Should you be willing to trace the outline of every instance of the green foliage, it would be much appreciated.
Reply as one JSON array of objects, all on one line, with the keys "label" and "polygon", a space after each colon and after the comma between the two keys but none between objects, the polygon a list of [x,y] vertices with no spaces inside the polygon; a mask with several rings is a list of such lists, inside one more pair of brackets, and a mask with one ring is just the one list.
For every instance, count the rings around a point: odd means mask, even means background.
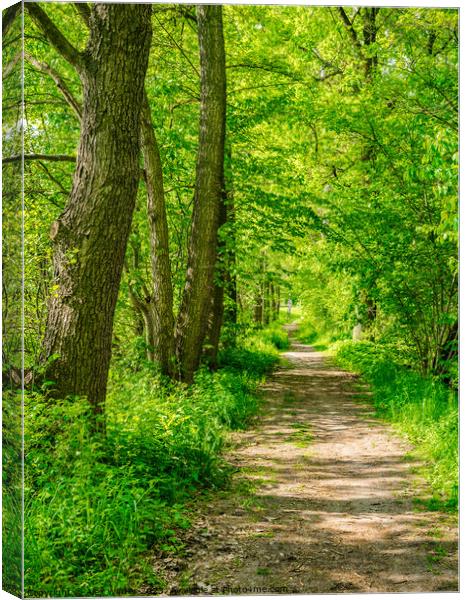
[{"label": "green foliage", "polygon": [[21,416],[21,397],[19,393],[4,389],[2,396],[2,525],[4,534],[2,540],[3,589],[14,595],[20,596],[21,588],[22,521],[22,475],[21,471],[22,459]]},{"label": "green foliage", "polygon": [[[275,367],[289,340],[278,323],[260,328],[290,296],[303,310],[281,311],[281,323],[302,316],[299,338],[309,344],[346,339],[356,323],[362,323],[366,342],[341,344],[336,358],[342,366],[359,371],[373,386],[378,413],[399,425],[420,448],[430,463],[430,478],[436,495],[454,508],[457,497],[457,409],[455,396],[431,374],[438,374],[453,388],[457,383],[457,184],[458,162],[457,115],[458,14],[456,10],[382,7],[377,14],[376,42],[367,48],[362,38],[365,7],[347,9],[354,30],[349,35],[333,7],[224,6],[225,37],[228,60],[227,177],[234,220],[219,233],[228,251],[235,254],[228,275],[236,283],[238,320],[229,338],[224,331],[218,373],[201,370],[191,388],[162,380],[146,355],[145,323],[134,303],[153,294],[145,183],[140,184],[115,318],[113,345],[114,362],[108,393],[105,440],[95,433],[85,400],[76,399],[48,404],[39,393],[26,398],[26,593],[31,596],[118,595],[137,591],[140,581],[158,583],[143,555],[154,544],[167,550],[178,548],[176,529],[187,525],[184,502],[201,488],[222,486],[229,474],[220,457],[228,428],[242,428],[256,411],[255,384]],[[162,159],[176,312],[184,284],[198,141],[198,47],[195,29],[184,8],[154,5],[154,33],[146,84]],[[50,226],[61,213],[72,186],[73,163],[40,161],[25,163],[24,268],[25,366],[38,366],[44,332],[47,300],[55,291]],[[75,155],[81,126],[53,80],[25,61],[25,152]],[[6,198],[3,221],[9,225],[5,247],[4,322],[20,321],[19,254],[21,235],[19,162],[4,167],[18,172],[16,188]],[[25,11],[25,51],[54,67],[78,102],[83,101],[79,76],[44,38]],[[4,81],[5,147],[8,155],[20,154],[18,115],[22,105],[18,72]],[[85,49],[88,31],[72,3],[48,3],[44,8],[76,48]],[[5,363],[20,365],[21,327],[5,336]],[[9,486],[18,440],[6,438],[4,486]],[[10,494],[6,499],[5,523],[17,523],[18,497]],[[372,78],[365,77],[364,52],[376,57],[377,67]],[[4,65],[10,63],[18,51],[11,43],[4,46]],[[10,543],[13,557],[19,548],[17,536]],[[353,33],[362,40],[361,49],[353,45]],[[19,37],[20,22],[10,38]]]},{"label": "green foliage", "polygon": [[287,333],[284,331],[280,322],[273,322],[250,337],[251,343],[257,345],[261,343],[266,346],[272,346],[278,350],[286,350],[289,346],[289,339]]},{"label": "green foliage", "polygon": [[107,398],[106,437],[95,433],[88,403],[83,399],[75,398],[51,403],[35,392],[28,394],[26,401],[26,593],[31,596],[103,596],[137,592],[142,581],[156,585],[161,584],[145,556],[153,545],[167,552],[180,550],[176,531],[189,525],[184,504],[198,490],[226,485],[230,473],[221,456],[227,430],[244,427],[257,410],[257,399],[253,391],[262,372],[258,362],[258,369],[242,373],[231,368],[212,373],[201,369],[192,387],[160,380],[151,364],[143,366],[136,371],[114,365]]},{"label": "green foliage", "polygon": [[312,323],[308,321],[304,321],[299,324],[299,328],[297,334],[298,339],[303,343],[307,344],[311,344],[317,340],[319,336],[317,331]]},{"label": "green foliage", "polygon": [[427,462],[427,474],[437,506],[456,510],[458,502],[458,404],[456,394],[435,378],[423,376],[399,364],[392,349],[367,342],[345,342],[337,344],[335,359],[338,365],[362,375],[365,380],[371,384],[374,404],[378,415],[394,423],[407,435]]},{"label": "green foliage", "polygon": [[270,373],[277,363],[279,359],[279,350],[286,350],[289,346],[289,341],[287,333],[283,329],[281,324],[278,320],[263,328],[245,327],[240,334],[239,338],[240,342],[238,345],[227,345],[220,351],[219,358],[220,365],[240,372],[254,375],[260,377]]}]

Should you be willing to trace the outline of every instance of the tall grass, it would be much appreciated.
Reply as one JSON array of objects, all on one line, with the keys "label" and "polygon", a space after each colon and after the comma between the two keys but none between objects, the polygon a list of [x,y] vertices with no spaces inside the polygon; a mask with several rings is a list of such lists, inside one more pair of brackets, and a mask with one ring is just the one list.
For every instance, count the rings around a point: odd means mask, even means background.
[{"label": "tall grass", "polygon": [[431,485],[432,493],[431,506],[439,506],[454,510],[458,508],[458,396],[437,379],[423,377],[416,372],[396,363],[395,358],[387,347],[377,346],[369,342],[343,342],[336,346],[335,361],[340,366],[360,374],[372,387],[374,405],[379,416],[396,424],[409,438],[427,462],[427,476]]},{"label": "tall grass", "polygon": [[276,346],[285,343],[272,328],[263,333],[257,332],[245,343],[221,354],[222,368],[216,372],[200,370],[192,387],[167,381],[159,376],[153,366],[142,361],[130,368],[127,363],[113,365],[106,404],[106,437],[94,433],[86,399],[72,398],[51,403],[39,393],[29,393],[26,399],[25,439],[26,447],[25,589],[27,596],[104,596],[137,593],[143,582],[161,590],[163,584],[151,565],[151,548],[172,552],[180,548],[179,531],[190,524],[185,504],[203,489],[224,486],[231,474],[221,455],[228,430],[245,427],[258,409],[258,401],[255,391],[264,374],[272,369],[278,358]]},{"label": "tall grass", "polygon": [[2,588],[13,595],[20,596],[22,579],[21,570],[22,546],[22,451],[21,428],[21,394],[15,391],[9,390],[5,387],[2,394],[2,527],[3,531],[2,544]]}]

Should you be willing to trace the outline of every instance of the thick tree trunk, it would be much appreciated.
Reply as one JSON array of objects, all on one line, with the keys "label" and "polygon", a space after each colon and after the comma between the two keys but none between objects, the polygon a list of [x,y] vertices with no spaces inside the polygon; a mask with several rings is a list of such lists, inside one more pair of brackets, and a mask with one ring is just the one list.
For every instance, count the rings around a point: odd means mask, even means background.
[{"label": "thick tree trunk", "polygon": [[218,248],[217,253],[218,257],[215,278],[215,283],[212,298],[206,338],[208,346],[206,353],[211,368],[216,369],[218,364],[218,351],[222,327],[224,323],[235,324],[237,319],[236,294],[236,279],[235,274],[231,275],[231,270],[234,270],[235,258],[235,236],[234,232],[235,224],[233,185],[231,169],[231,149],[228,144],[226,152],[225,177],[220,207],[219,224],[219,230],[226,225],[226,229],[218,242]]},{"label": "thick tree trunk", "polygon": [[[83,103],[82,126],[73,186],[66,208],[50,230],[55,250],[53,259],[56,289],[49,302],[46,332],[43,347],[43,358],[49,362],[47,376],[55,382],[54,393],[60,396],[75,394],[86,396],[98,413],[103,411],[110,357],[114,313],[139,178],[139,148],[140,112],[151,37],[150,6],[133,4],[94,4],[91,9],[89,42],[86,51],[79,56],[79,71],[83,86]],[[75,60],[71,50],[64,46],[66,52]],[[44,20],[39,11],[37,18]]]},{"label": "thick tree trunk", "polygon": [[199,365],[206,331],[211,294],[213,290],[220,202],[223,182],[226,99],[225,58],[222,19],[222,7],[218,5],[199,5],[197,9],[198,34],[200,51],[201,89],[200,125],[196,183],[192,221],[189,245],[186,281],[176,327],[176,346],[180,379],[191,383],[195,371]]},{"label": "thick tree trunk", "polygon": [[158,146],[153,127],[149,102],[146,93],[144,93],[141,118],[141,144],[146,176],[147,198],[147,211],[150,235],[151,259],[153,286],[153,298],[149,310],[152,321],[153,335],[153,358],[164,374],[172,374],[174,370],[174,326],[172,277],[169,252],[169,236],[165,204],[162,165]]}]

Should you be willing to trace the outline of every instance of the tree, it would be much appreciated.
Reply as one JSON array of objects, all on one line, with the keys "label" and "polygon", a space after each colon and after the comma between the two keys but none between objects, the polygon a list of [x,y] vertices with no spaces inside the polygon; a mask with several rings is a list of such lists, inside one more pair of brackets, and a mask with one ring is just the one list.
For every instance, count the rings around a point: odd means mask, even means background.
[{"label": "tree", "polygon": [[91,7],[88,20],[89,38],[85,52],[77,51],[42,9],[34,2],[25,5],[34,21],[53,45],[78,71],[83,86],[83,99],[81,131],[72,191],[64,210],[52,226],[50,235],[53,241],[54,291],[49,301],[45,337],[43,345],[43,359],[47,364],[47,377],[54,381],[54,394],[61,396],[76,394],[87,396],[96,413],[103,411],[111,350],[113,320],[126,247],[140,174],[139,165],[139,127],[145,77],[151,38],[150,5],[95,4]]},{"label": "tree", "polygon": [[186,281],[176,327],[176,347],[180,376],[184,381],[191,382],[195,371],[199,365],[206,332],[211,293],[213,289],[216,258],[217,236],[223,180],[226,102],[226,88],[225,59],[222,18],[222,6],[197,6],[197,16],[201,77],[201,100],[199,141],[193,211],[188,254]]},{"label": "tree", "polygon": [[147,214],[150,240],[153,293],[146,297],[145,306],[142,305],[150,351],[153,359],[159,366],[162,372],[166,374],[174,374],[174,336],[173,291],[172,276],[169,251],[169,236],[165,202],[162,167],[158,145],[153,126],[149,101],[146,92],[144,92],[141,119],[141,144],[144,161],[146,186],[147,190]]}]

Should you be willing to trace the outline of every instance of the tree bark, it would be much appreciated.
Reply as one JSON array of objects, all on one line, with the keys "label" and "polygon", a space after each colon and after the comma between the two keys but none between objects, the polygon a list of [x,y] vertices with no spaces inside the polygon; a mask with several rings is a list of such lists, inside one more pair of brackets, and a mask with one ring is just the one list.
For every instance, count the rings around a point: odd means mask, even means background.
[{"label": "tree bark", "polygon": [[275,319],[278,319],[280,315],[280,303],[281,299],[280,294],[280,287],[278,284],[275,289],[275,308],[274,306],[275,314]]},{"label": "tree bark", "polygon": [[231,275],[231,271],[234,267],[235,259],[235,237],[234,232],[235,222],[233,187],[233,182],[231,170],[231,148],[228,144],[225,156],[226,160],[223,189],[221,199],[219,219],[219,230],[226,225],[226,229],[218,242],[217,261],[214,290],[212,296],[210,314],[208,322],[208,329],[206,337],[208,345],[206,353],[210,367],[216,370],[218,363],[218,353],[221,330],[224,323],[235,324],[237,319],[236,296],[236,280],[235,275]]},{"label": "tree bark", "polygon": [[147,200],[147,212],[150,235],[151,261],[153,285],[153,298],[149,307],[153,332],[153,358],[164,374],[174,374],[174,328],[172,276],[169,252],[169,235],[164,194],[163,175],[159,150],[153,127],[149,102],[144,91],[141,119],[141,147],[144,159],[144,165],[146,176]]},{"label": "tree bark", "polygon": [[176,327],[176,347],[179,369],[179,377],[186,382],[191,382],[195,371],[199,365],[206,331],[211,294],[213,290],[220,203],[223,183],[226,97],[225,60],[221,5],[198,5],[197,10],[198,34],[200,52],[201,94],[199,145],[197,160],[196,183],[188,255],[186,281]]},{"label": "tree bark", "polygon": [[262,285],[263,284],[259,283],[255,298],[254,311],[254,322],[259,325],[263,325],[263,308],[264,302],[262,294]]},{"label": "tree bark", "polygon": [[151,37],[150,5],[96,4],[91,7],[89,40],[86,50],[77,57],[36,5],[31,4],[36,20],[58,49],[63,46],[78,69],[83,84],[83,107],[81,132],[72,191],[66,207],[51,229],[54,251],[53,256],[55,291],[49,301],[46,332],[43,344],[43,358],[47,363],[47,377],[55,382],[53,394],[61,397],[75,394],[87,397],[96,413],[103,412],[111,350],[113,319],[140,173],[138,162],[139,148],[140,112]]},{"label": "tree bark", "polygon": [[[207,328],[206,339],[208,346],[206,353],[210,367],[213,369],[217,369],[217,363],[219,344],[224,315],[224,300],[226,279],[225,276],[228,268],[226,252],[226,245],[220,240],[218,243],[218,257],[215,276],[216,280],[213,287],[213,293],[211,296],[211,304],[210,308]],[[228,211],[227,206],[227,193],[224,189],[220,206],[219,223],[219,228],[226,224]]]},{"label": "tree bark", "polygon": [[[234,194],[234,182],[232,170],[232,151],[231,144],[226,144],[225,184],[226,200],[226,218],[228,225],[228,238],[229,242],[226,246],[226,267],[224,271],[224,322],[234,326],[237,324],[237,287],[236,264],[236,220]],[[232,328],[232,335],[235,336],[235,332]]]},{"label": "tree bark", "polygon": [[270,310],[271,306],[270,297],[270,282],[266,274],[263,283],[263,287],[264,309],[264,316],[263,320],[265,325],[268,325],[270,322]]},{"label": "tree bark", "polygon": [[[377,24],[377,16],[379,12],[379,7],[365,7],[361,8],[361,12],[363,21],[361,36],[359,35],[345,12],[344,8],[339,7],[338,12],[343,23],[350,35],[353,46],[363,64],[364,68],[365,84],[368,86],[372,84],[378,65],[378,56],[370,48],[371,45],[376,43],[378,27]],[[376,301],[372,298],[370,289],[359,291],[360,302],[364,304],[365,310],[365,314],[361,320],[357,317],[358,321],[356,326],[359,335],[363,328],[367,324],[371,325],[375,322],[377,313]],[[368,142],[363,145],[361,152],[361,161],[366,164],[375,159],[376,153],[376,149],[374,145]]]}]

